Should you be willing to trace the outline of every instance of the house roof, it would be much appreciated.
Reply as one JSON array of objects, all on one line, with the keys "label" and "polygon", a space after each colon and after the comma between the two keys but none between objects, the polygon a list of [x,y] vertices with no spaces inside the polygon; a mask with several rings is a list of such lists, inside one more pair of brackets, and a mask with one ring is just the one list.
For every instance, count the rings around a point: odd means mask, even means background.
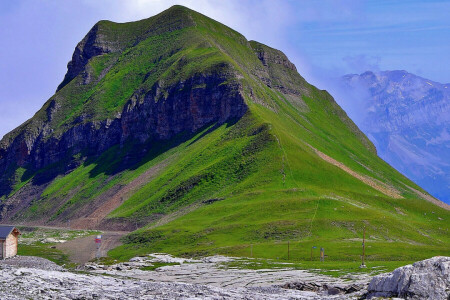
[{"label": "house roof", "polygon": [[15,229],[15,226],[12,226],[0,225],[0,240],[2,240],[6,239],[9,234]]}]

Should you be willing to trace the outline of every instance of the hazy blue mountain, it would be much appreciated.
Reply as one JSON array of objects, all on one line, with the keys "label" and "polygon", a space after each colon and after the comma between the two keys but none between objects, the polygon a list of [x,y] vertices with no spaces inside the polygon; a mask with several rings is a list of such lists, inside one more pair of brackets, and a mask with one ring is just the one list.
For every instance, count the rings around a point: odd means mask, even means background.
[{"label": "hazy blue mountain", "polygon": [[359,75],[355,74],[346,75],[341,78],[341,92],[350,93],[348,99],[353,99],[342,104],[352,118],[376,146],[379,155],[397,169],[438,198],[450,204],[450,84],[441,84],[404,71],[391,71],[373,72],[369,71]]}]

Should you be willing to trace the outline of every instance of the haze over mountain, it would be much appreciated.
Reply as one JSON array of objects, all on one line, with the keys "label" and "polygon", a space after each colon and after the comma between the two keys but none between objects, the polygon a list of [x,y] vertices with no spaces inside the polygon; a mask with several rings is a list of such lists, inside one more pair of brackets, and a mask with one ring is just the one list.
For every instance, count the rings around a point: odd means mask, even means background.
[{"label": "haze over mountain", "polygon": [[[380,156],[397,169],[438,198],[450,204],[450,84],[440,84],[404,71],[395,71],[373,72],[368,71],[359,75],[355,74],[347,75],[342,77],[342,89],[343,105],[357,124],[375,145]],[[352,109],[353,104],[357,106],[356,110]]]},{"label": "haze over mountain", "polygon": [[371,231],[372,259],[392,259],[399,249],[408,249],[408,257],[449,254],[448,206],[432,197],[377,156],[375,147],[337,104],[329,93],[307,83],[287,57],[280,51],[255,41],[248,41],[243,35],[203,15],[181,6],[175,6],[151,18],[129,23],[99,21],[76,47],[64,78],[56,92],[32,118],[5,136],[0,143],[0,221],[66,226],[70,220],[71,227],[113,229],[140,229],[128,236],[124,245],[110,254],[118,257],[158,251],[187,255],[214,253],[245,255],[249,244],[255,244],[255,257],[283,257],[285,247],[280,241],[295,240],[298,253],[308,255],[312,245],[319,243],[327,247],[328,255],[345,259],[359,259],[360,239],[364,227]]}]

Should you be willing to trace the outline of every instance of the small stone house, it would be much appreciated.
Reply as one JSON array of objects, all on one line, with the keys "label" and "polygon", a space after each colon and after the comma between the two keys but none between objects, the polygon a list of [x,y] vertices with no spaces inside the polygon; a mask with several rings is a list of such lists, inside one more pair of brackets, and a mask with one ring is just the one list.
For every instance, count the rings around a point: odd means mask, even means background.
[{"label": "small stone house", "polygon": [[20,234],[19,230],[14,226],[0,225],[0,259],[4,259],[8,258],[13,257],[17,254],[18,244],[18,237]]}]

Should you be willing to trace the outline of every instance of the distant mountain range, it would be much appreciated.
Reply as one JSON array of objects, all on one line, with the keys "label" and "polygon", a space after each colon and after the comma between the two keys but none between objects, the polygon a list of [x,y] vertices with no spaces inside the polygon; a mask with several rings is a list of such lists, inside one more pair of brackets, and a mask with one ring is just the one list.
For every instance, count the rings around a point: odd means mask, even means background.
[{"label": "distant mountain range", "polygon": [[[441,84],[404,71],[393,71],[373,72],[369,71],[359,75],[355,74],[342,76],[342,87],[351,93],[350,97],[359,108],[353,110],[350,106],[348,110],[351,117],[375,145],[380,156],[390,164],[438,198],[450,204],[450,84]],[[351,103],[346,103],[345,107],[351,105]]]}]

